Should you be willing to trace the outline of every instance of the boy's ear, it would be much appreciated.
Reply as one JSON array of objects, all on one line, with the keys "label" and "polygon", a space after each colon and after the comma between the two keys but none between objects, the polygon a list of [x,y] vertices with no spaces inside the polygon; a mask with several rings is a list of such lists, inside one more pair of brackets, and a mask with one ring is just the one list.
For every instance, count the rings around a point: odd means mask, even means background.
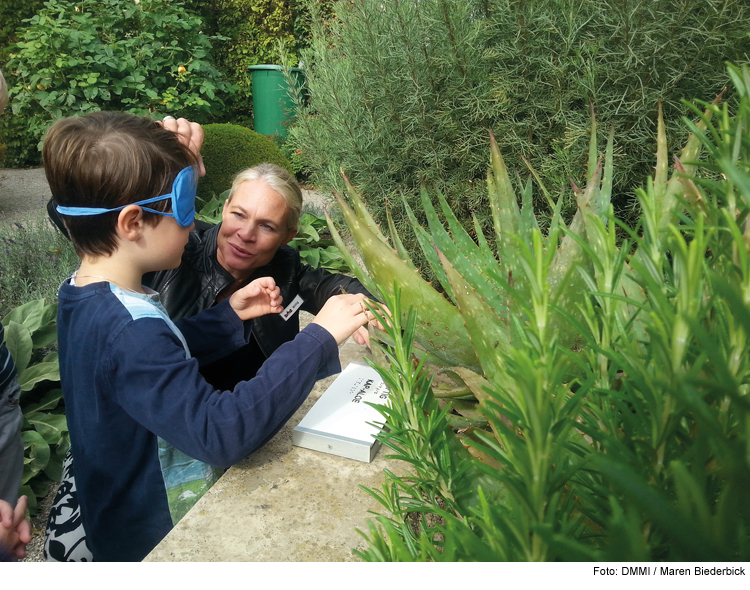
[{"label": "boy's ear", "polygon": [[129,205],[119,212],[116,229],[118,234],[122,239],[130,241],[135,241],[140,238],[144,224],[143,215],[143,210],[137,205]]}]

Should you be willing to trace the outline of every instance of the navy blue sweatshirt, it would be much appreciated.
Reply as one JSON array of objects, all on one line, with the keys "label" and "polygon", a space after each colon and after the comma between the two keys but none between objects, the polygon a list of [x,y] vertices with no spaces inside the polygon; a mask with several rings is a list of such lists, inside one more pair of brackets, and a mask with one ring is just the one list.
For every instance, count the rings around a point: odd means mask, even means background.
[{"label": "navy blue sweatshirt", "polygon": [[220,476],[221,468],[230,466],[265,444],[299,408],[317,380],[340,371],[337,344],[329,332],[315,324],[308,325],[294,340],[281,346],[264,364],[255,378],[239,383],[231,393],[214,390],[198,372],[198,365],[213,361],[246,344],[251,334],[226,301],[174,325],[158,301],[158,295],[142,296],[103,282],[77,288],[66,281],[59,291],[58,328],[60,371],[71,440],[75,453],[76,480],[87,543],[96,561],[129,561],[143,559]]}]

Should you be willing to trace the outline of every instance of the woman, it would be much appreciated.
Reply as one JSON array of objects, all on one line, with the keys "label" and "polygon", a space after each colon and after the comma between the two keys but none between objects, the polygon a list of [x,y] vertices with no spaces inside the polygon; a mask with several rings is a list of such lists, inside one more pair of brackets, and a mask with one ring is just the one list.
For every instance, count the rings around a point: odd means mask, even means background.
[{"label": "woman", "polygon": [[[302,263],[297,251],[287,245],[296,235],[302,204],[302,191],[291,173],[273,164],[262,164],[238,173],[223,209],[221,225],[213,226],[197,222],[184,253],[180,267],[146,277],[144,284],[160,293],[162,303],[172,319],[191,316],[221,301],[252,280],[262,276],[272,276],[281,290],[285,311],[278,315],[261,317],[249,321],[253,336],[247,346],[201,370],[206,380],[217,388],[231,390],[237,382],[252,378],[265,359],[284,343],[293,339],[299,331],[299,309],[316,315],[330,297],[344,292],[371,295],[357,279],[312,268]],[[367,330],[362,328],[354,337],[359,344],[367,344]]]}]

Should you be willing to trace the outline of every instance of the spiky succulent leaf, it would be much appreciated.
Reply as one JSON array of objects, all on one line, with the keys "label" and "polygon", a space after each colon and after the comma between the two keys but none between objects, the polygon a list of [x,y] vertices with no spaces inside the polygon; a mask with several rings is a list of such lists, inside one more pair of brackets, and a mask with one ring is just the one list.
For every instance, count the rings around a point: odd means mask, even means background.
[{"label": "spiky succulent leaf", "polygon": [[374,295],[378,293],[378,286],[361,267],[348,250],[327,211],[325,214],[329,230],[336,245],[340,251],[345,262],[352,271],[363,286]]},{"label": "spiky succulent leaf", "polygon": [[377,237],[343,200],[340,196],[336,195],[339,205],[353,236],[361,251],[365,263],[373,278],[384,292],[393,295],[393,285],[397,284],[403,291],[404,308],[414,307],[420,318],[416,328],[416,340],[428,351],[450,366],[459,365],[479,369],[477,359],[464,325],[463,319],[457,309],[441,295],[434,290],[417,272],[409,268],[389,245]]}]

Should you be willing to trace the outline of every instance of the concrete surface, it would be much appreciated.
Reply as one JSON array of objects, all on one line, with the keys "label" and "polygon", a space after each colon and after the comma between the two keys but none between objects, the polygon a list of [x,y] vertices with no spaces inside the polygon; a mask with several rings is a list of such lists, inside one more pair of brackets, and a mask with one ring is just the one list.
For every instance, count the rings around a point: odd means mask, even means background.
[{"label": "concrete surface", "polygon": [[34,168],[32,169],[0,169],[0,225],[16,222],[22,222],[34,216],[46,216],[46,204],[51,196],[51,192],[42,168]]},{"label": "concrete surface", "polygon": [[[380,491],[384,480],[384,469],[403,474],[405,463],[383,459],[388,449],[381,448],[371,464],[292,446],[292,430],[336,377],[332,376],[317,383],[307,401],[281,431],[264,447],[249,458],[229,469],[144,561],[153,562],[214,562],[218,561],[295,562],[335,562],[358,561],[352,549],[367,549],[367,542],[356,530],[368,531],[367,521],[374,517],[369,511],[386,512],[359,484]],[[352,361],[362,360],[366,349],[350,339],[339,348],[342,368]]]}]

